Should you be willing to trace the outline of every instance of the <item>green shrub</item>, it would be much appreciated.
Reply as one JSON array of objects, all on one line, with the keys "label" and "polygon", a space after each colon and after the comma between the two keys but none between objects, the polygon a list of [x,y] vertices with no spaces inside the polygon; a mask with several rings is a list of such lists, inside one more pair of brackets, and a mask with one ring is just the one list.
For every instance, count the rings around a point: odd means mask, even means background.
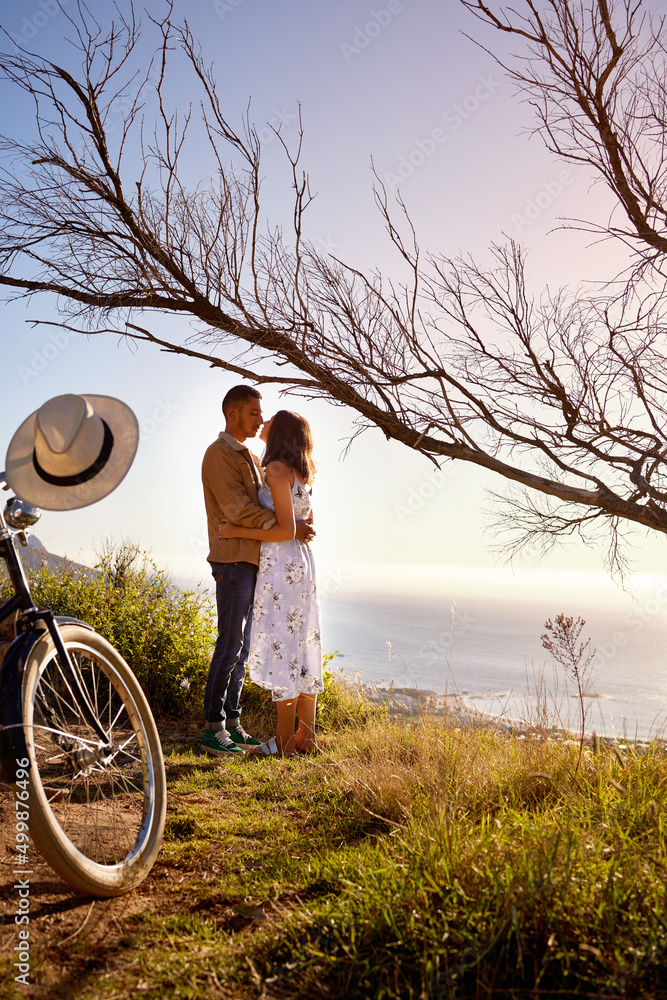
[{"label": "green shrub", "polygon": [[[215,609],[212,599],[199,589],[183,591],[172,584],[167,574],[133,543],[124,541],[116,544],[106,541],[95,569],[88,570],[76,567],[65,558],[55,572],[44,563],[30,574],[31,595],[38,606],[51,608],[57,615],[74,617],[88,624],[109,640],[130,665],[141,684],[155,714],[181,716],[202,712],[203,698],[212,646],[215,639]],[[0,593],[9,593],[9,585],[3,581]]]}]

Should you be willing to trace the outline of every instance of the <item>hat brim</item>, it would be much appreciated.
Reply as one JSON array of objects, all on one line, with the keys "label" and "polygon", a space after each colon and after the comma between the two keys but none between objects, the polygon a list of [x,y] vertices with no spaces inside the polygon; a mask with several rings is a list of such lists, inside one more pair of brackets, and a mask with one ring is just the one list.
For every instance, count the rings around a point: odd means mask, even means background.
[{"label": "hat brim", "polygon": [[129,406],[114,397],[89,394],[81,394],[92,406],[96,414],[106,422],[113,435],[113,445],[108,459],[103,468],[88,482],[70,486],[51,485],[41,478],[35,468],[33,461],[37,410],[22,423],[13,436],[8,448],[5,466],[6,479],[11,489],[20,499],[46,510],[59,511],[75,510],[95,503],[110,494],[124,479],[131,466],[137,451],[139,439],[139,426],[135,415]]}]

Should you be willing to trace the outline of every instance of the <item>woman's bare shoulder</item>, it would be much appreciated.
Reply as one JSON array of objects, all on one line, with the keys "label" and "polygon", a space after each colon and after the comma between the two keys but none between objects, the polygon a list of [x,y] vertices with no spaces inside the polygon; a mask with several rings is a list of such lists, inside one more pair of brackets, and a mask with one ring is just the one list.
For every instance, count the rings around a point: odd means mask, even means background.
[{"label": "woman's bare shoulder", "polygon": [[270,461],[266,468],[267,479],[291,478],[292,469],[284,463],[278,460]]}]

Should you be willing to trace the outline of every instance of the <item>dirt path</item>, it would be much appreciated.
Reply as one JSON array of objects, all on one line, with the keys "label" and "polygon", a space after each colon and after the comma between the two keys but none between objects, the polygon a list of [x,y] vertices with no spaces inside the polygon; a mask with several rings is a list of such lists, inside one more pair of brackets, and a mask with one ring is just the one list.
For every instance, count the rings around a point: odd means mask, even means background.
[{"label": "dirt path", "polygon": [[[105,975],[107,969],[122,973],[124,962],[130,974],[130,961],[123,956],[123,938],[129,928],[128,918],[145,911],[158,913],[162,916],[202,910],[222,928],[233,931],[244,925],[244,920],[221,902],[213,913],[210,904],[178,892],[183,872],[174,870],[160,857],[146,880],[136,889],[125,896],[105,900],[86,897],[73,890],[57,876],[32,845],[26,869],[17,864],[15,829],[15,799],[10,785],[0,785],[0,958],[11,963],[0,976],[0,998],[31,997],[68,1000],[73,996],[86,996],[86,981]],[[30,962],[29,985],[17,985],[12,978],[22,970],[12,970],[17,947],[24,947],[19,932],[28,930]],[[161,735],[164,749],[173,741],[184,742],[182,735],[162,730]],[[177,776],[180,767],[167,764],[168,781]],[[198,767],[213,767],[204,757]],[[16,923],[24,916],[29,916],[29,923]],[[130,995],[141,995],[141,990],[134,989]]]},{"label": "dirt path", "polygon": [[17,996],[51,997],[71,995],[68,954],[74,941],[83,935],[91,955],[108,948],[111,941],[122,935],[124,920],[133,913],[161,907],[163,902],[159,886],[162,879],[156,879],[153,872],[139,889],[123,897],[107,900],[94,900],[75,892],[54,873],[34,848],[31,852],[27,868],[17,866],[14,829],[15,809],[13,796],[8,786],[1,786],[0,807],[0,955],[5,959],[24,944],[19,932],[29,931],[30,972],[27,986],[10,984],[10,975],[0,989],[0,997]]}]

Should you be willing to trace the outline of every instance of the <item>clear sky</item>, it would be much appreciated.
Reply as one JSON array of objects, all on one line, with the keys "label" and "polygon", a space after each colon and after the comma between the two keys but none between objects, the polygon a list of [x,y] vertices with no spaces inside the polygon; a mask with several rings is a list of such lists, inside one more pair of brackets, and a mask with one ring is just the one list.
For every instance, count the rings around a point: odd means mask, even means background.
[{"label": "clear sky", "polygon": [[[174,19],[186,17],[208,60],[213,62],[228,116],[238,122],[252,97],[251,116],[258,127],[282,121],[286,141],[295,137],[299,103],[305,128],[304,161],[317,197],[309,213],[308,237],[352,263],[391,271],[392,259],[373,203],[371,157],[381,178],[392,188],[400,178],[400,190],[414,220],[422,247],[453,255],[462,249],[484,257],[489,243],[516,236],[531,248],[530,268],[538,287],[608,277],[612,250],[590,245],[582,234],[551,232],[560,217],[604,212],[606,201],[588,177],[554,160],[527,131],[532,119],[490,57],[462,34],[479,32],[479,24],[454,0],[400,0],[319,4],[302,0],[220,0],[192,3],[174,0]],[[220,401],[235,379],[198,361],[163,354],[150,346],[132,347],[108,335],[84,338],[29,325],[25,320],[55,317],[55,303],[45,299],[2,308],[3,453],[15,427],[45,400],[64,391],[118,395],[135,409],[143,432],[132,472],[113,495],[86,511],[45,514],[37,533],[49,550],[87,561],[102,538],[135,538],[181,582],[206,578],[205,524],[200,479],[202,452],[222,427]],[[482,531],[486,488],[502,489],[502,480],[462,463],[449,464],[435,479],[429,462],[374,430],[362,434],[343,457],[354,415],[324,402],[309,402],[263,388],[265,413],[284,407],[298,409],[313,423],[319,471],[314,494],[318,530],[317,559],[331,579],[351,580],[349,564],[369,564],[368,581],[400,581],[402,564],[412,580],[420,567],[496,566]],[[73,60],[65,15],[49,0],[30,0],[21,6],[0,0],[3,28],[59,61]],[[266,147],[266,193],[273,222],[289,224],[289,184],[275,140]],[[541,563],[519,564],[543,571],[602,571],[601,556],[575,543]],[[5,83],[1,88],[3,133],[27,136],[31,132],[30,109]],[[182,110],[197,96],[182,59],[169,66],[169,93]],[[639,537],[638,571],[661,572],[666,544],[660,536]],[[153,316],[151,328],[183,338],[190,332],[185,323]],[[212,165],[194,149],[187,162],[193,180],[206,180]],[[104,20],[112,5],[92,3]],[[152,1],[148,11],[158,15],[164,7]],[[496,46],[503,40],[487,34],[484,39]]]}]

